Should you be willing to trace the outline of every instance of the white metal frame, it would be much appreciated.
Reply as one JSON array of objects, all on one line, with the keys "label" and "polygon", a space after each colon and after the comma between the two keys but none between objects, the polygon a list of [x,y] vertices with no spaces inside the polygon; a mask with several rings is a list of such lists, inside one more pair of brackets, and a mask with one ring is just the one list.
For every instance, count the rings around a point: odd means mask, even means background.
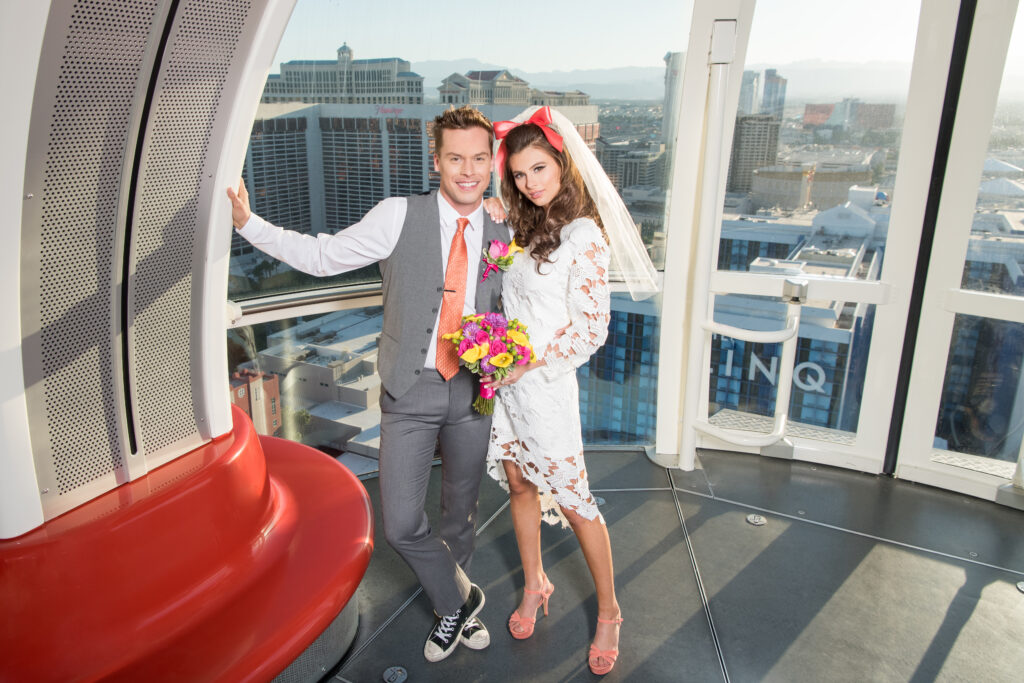
[{"label": "white metal frame", "polygon": [[[717,69],[717,121],[707,114],[712,73],[709,64],[714,26],[717,21],[734,21],[733,48],[729,61],[743,64],[755,0],[695,0],[679,101],[685,103],[678,115],[671,183],[669,211],[666,220],[666,252],[659,355],[658,408],[654,459],[658,464],[692,470],[694,465],[693,449],[683,446],[687,434],[683,428],[685,397],[691,384],[700,382],[700,371],[687,361],[703,347],[703,331],[693,329],[689,307],[706,298],[698,295],[697,288],[705,285],[710,272],[699,253],[699,213],[704,205],[710,212],[721,206],[720,189],[724,187],[727,165],[721,164],[721,156],[731,145],[732,129],[725,125],[737,108],[741,73],[729,74],[722,68]],[[717,157],[712,164],[719,170],[708,176],[705,156]],[[701,202],[705,192],[716,194],[715,201]]]},{"label": "white metal frame", "polygon": [[194,380],[193,393],[206,411],[197,419],[203,438],[209,439],[227,433],[232,425],[228,382],[229,372],[224,346],[224,332],[229,323],[223,298],[227,289],[231,235],[230,220],[231,207],[225,189],[237,185],[257,108],[276,51],[297,0],[268,0],[253,31],[251,44],[239,47],[246,50],[240,78],[227,86],[222,96],[231,103],[230,114],[218,125],[210,144],[214,175],[205,215],[208,225],[205,235],[209,245],[209,253],[222,255],[215,261],[207,264],[205,269],[197,267],[196,272],[201,274],[196,286],[202,289],[202,308],[194,317],[198,333],[195,338],[192,376]]},{"label": "white metal frame", "polygon": [[0,539],[19,536],[45,521],[32,452],[21,348],[22,337],[20,303],[22,206],[24,201],[24,185],[29,129],[38,64],[50,5],[49,1],[34,3],[0,3],[0,61],[19,67],[11,69],[6,77],[5,91],[8,101],[3,114],[4,147],[7,153],[0,160],[0,202],[5,208],[7,219],[0,226],[0,232],[5,248],[0,254],[0,281],[6,294],[0,302],[0,315],[5,322],[0,328],[0,375],[4,378],[3,395],[0,399],[0,429],[4,442],[0,454]]},{"label": "white metal frame", "polygon": [[[1008,481],[999,477],[933,461],[932,455],[941,452],[932,447],[950,343],[956,316],[962,314],[1024,323],[1024,298],[960,289],[977,194],[999,92],[1000,79],[991,77],[1003,71],[1018,4],[1017,0],[989,0],[978,4],[973,25],[936,225],[935,245],[929,265],[907,402],[908,406],[900,441],[900,455],[896,473],[899,477],[959,491],[970,495],[995,500]],[[1020,490],[1019,495],[1024,502],[1021,459],[1019,455],[1014,482]]]}]

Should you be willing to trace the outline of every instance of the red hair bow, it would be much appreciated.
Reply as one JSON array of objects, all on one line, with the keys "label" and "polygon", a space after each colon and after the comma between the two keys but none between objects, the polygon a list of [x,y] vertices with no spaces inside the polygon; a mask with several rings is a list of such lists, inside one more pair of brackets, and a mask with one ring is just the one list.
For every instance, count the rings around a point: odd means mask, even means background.
[{"label": "red hair bow", "polygon": [[496,169],[502,173],[506,150],[504,139],[512,129],[524,124],[534,124],[538,126],[552,147],[561,152],[563,148],[563,137],[549,125],[553,122],[549,106],[542,106],[530,118],[522,122],[502,121],[493,123],[494,138],[501,140],[495,156]]}]

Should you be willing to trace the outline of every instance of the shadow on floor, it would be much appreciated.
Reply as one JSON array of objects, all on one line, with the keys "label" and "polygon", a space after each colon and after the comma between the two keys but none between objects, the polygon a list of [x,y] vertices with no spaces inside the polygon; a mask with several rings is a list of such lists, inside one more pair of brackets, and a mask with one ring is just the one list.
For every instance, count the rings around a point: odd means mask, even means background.
[{"label": "shadow on floor", "polygon": [[[664,470],[639,453],[587,453],[589,475],[609,528],[624,619],[619,661],[607,681],[839,681],[1018,680],[1024,664],[1024,595],[1014,585],[1024,578],[1024,516],[1022,512],[932,488],[805,463],[726,453],[702,453],[699,469],[689,473]],[[596,617],[595,592],[577,542],[570,531],[545,527],[542,534],[545,567],[556,588],[547,618],[540,618],[533,639],[515,642],[504,626],[522,591],[522,575],[504,492],[488,478],[481,487],[480,529],[471,575],[488,597],[481,617],[491,630],[492,646],[481,652],[461,647],[442,663],[426,663],[421,646],[432,623],[430,608],[410,570],[379,536],[369,571],[360,588],[361,624],[351,651],[325,681],[378,682],[389,667],[403,666],[409,681],[595,681],[584,660]],[[434,468],[427,511],[437,514],[439,469]],[[755,510],[767,518],[765,526],[752,526],[745,518]],[[377,509],[376,479],[364,480]]]}]

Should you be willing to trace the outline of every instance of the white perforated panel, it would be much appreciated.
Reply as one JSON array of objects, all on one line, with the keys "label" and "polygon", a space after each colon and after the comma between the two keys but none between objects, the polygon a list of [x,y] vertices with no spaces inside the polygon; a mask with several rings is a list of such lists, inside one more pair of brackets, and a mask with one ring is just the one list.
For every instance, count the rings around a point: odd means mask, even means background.
[{"label": "white perforated panel", "polygon": [[166,47],[146,136],[133,224],[134,270],[130,294],[131,352],[140,441],[147,460],[160,455],[178,455],[183,445],[200,441],[193,402],[191,369],[192,313],[195,309],[192,273],[195,256],[200,196],[212,173],[206,166],[210,135],[220,103],[220,98],[251,4],[240,0],[193,0],[180,3]]},{"label": "white perforated panel", "polygon": [[47,504],[48,516],[77,505],[76,490],[99,479],[118,475],[126,464],[117,378],[120,360],[116,338],[120,227],[118,220],[123,162],[134,147],[133,103],[139,81],[150,76],[146,58],[151,29],[161,3],[156,0],[125,1],[82,0],[54,4],[42,54],[60,63],[41,65],[34,108],[25,189],[35,191],[34,203],[27,206],[23,221],[22,318],[26,392],[33,429],[33,448],[39,480],[49,494],[67,498]]}]

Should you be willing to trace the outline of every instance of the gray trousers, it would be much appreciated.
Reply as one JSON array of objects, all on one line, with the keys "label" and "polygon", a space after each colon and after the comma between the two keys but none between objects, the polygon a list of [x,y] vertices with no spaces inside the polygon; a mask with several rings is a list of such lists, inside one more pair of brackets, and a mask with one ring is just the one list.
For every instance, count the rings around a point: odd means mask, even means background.
[{"label": "gray trousers", "polygon": [[[478,379],[463,368],[448,383],[434,370],[424,369],[415,385],[398,400],[383,391],[380,403],[382,409],[379,472],[383,529],[386,540],[414,571],[438,615],[453,614],[467,599],[471,584],[466,574],[473,551],[480,482],[485,468],[491,418],[474,412],[472,404],[478,392]],[[441,445],[442,481],[440,530],[432,529],[424,508],[432,462],[438,437]]]}]

